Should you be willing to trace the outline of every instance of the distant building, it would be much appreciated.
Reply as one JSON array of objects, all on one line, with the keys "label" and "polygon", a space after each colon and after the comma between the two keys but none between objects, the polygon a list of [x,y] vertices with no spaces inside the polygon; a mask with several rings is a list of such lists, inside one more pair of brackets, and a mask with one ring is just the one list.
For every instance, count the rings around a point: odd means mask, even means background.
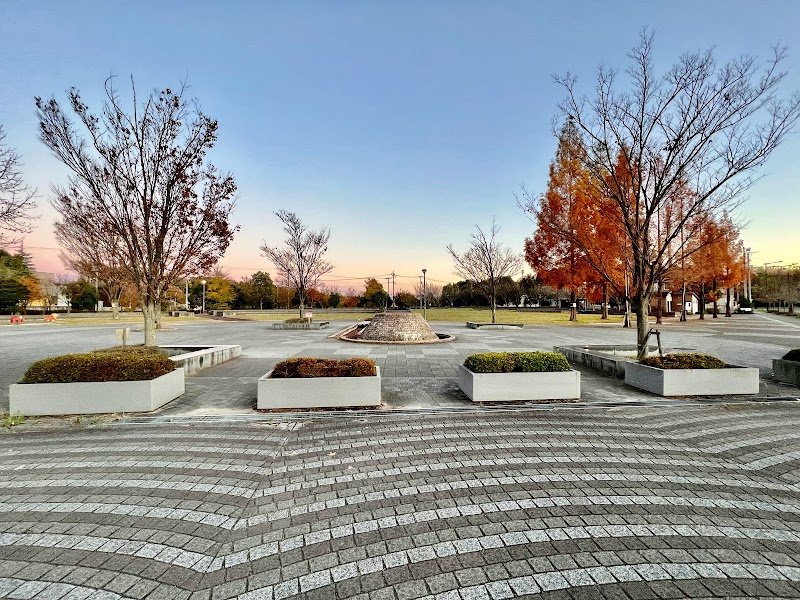
[{"label": "distant building", "polygon": [[[35,299],[28,303],[28,308],[36,310],[66,310],[69,306],[68,300],[61,290],[61,286],[56,281],[56,277],[55,273],[36,272],[35,275],[40,282],[41,298]],[[50,298],[50,302],[56,303],[49,303],[46,298]]]}]

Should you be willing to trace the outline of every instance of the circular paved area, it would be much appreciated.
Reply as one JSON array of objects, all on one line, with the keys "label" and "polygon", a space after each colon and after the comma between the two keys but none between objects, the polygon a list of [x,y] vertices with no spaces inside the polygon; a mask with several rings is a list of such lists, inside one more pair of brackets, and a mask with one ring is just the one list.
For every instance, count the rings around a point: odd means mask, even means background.
[{"label": "circular paved area", "polygon": [[457,415],[337,417],[196,426],[113,425],[45,431],[13,431],[0,437],[0,598],[100,598],[360,598],[551,598],[800,597],[800,414],[795,403],[670,408],[642,408],[498,412]]}]

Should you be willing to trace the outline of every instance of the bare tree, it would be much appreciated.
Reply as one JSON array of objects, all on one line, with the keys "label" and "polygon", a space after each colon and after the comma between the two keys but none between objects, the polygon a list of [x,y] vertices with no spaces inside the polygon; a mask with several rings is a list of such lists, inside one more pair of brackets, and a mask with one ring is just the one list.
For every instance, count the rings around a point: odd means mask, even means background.
[{"label": "bare tree", "polygon": [[[63,264],[69,269],[88,279],[97,278],[102,284],[102,288],[112,308],[113,319],[119,318],[119,303],[125,285],[128,281],[128,272],[122,261],[121,243],[115,243],[109,239],[110,244],[96,244],[93,240],[84,237],[77,222],[70,220],[63,220],[55,223],[54,228],[55,238],[64,251],[60,253],[60,258]],[[113,248],[115,252],[109,252],[109,248]]]},{"label": "bare tree", "polygon": [[496,239],[496,235],[500,228],[496,225],[494,218],[488,235],[476,224],[477,233],[472,234],[470,247],[465,253],[458,253],[451,244],[446,247],[454,261],[455,272],[458,276],[471,282],[486,295],[490,302],[491,307],[492,323],[496,323],[496,302],[498,279],[509,276],[518,271],[522,263],[521,257],[510,249],[502,246]]},{"label": "bare tree", "polygon": [[132,110],[127,114],[109,78],[105,85],[106,97],[99,117],[91,113],[75,88],[66,92],[70,106],[85,131],[82,135],[55,99],[36,99],[40,139],[72,172],[68,185],[56,188],[52,203],[64,222],[84,240],[99,247],[102,256],[114,257],[125,269],[139,296],[144,316],[145,345],[154,345],[160,305],[169,286],[182,278],[209,270],[224,253],[238,228],[229,224],[236,186],[232,176],[206,164],[206,155],[217,140],[218,122],[202,113],[196,102],[184,100],[185,85],[173,90],[154,91],[141,103],[131,80]]},{"label": "bare tree", "polygon": [[302,319],[307,290],[317,286],[321,277],[332,270],[333,266],[323,258],[327,248],[330,232],[327,227],[316,231],[308,229],[295,213],[280,210],[274,213],[283,222],[283,229],[287,236],[282,247],[271,247],[264,241],[260,248],[264,256],[268,258],[278,270],[286,274],[291,287],[296,287],[299,297],[299,312]]},{"label": "bare tree", "polygon": [[5,144],[6,133],[0,124],[0,247],[17,241],[8,237],[2,232],[21,233],[27,233],[31,231],[31,222],[34,217],[32,213],[36,206],[35,202],[36,190],[25,185],[22,178],[21,169],[21,157],[16,151]]},{"label": "bare tree", "polygon": [[415,297],[422,299],[425,294],[425,304],[427,307],[438,306],[440,303],[442,295],[442,286],[430,283],[426,283],[424,287],[422,283],[416,283],[413,285]]},{"label": "bare tree", "polygon": [[[800,118],[800,94],[795,93],[785,100],[778,97],[778,88],[786,74],[779,70],[786,57],[784,48],[774,48],[771,57],[763,63],[748,55],[717,66],[711,51],[684,54],[668,71],[659,75],[653,61],[653,35],[645,29],[637,47],[629,54],[631,64],[627,71],[631,91],[623,91],[617,80],[617,71],[601,67],[598,72],[595,96],[591,99],[577,94],[575,77],[569,74],[555,79],[566,89],[566,98],[559,106],[562,118],[573,121],[584,136],[588,150],[581,160],[601,191],[617,205],[623,229],[631,247],[632,298],[637,319],[638,356],[646,356],[648,332],[647,318],[651,292],[692,239],[686,233],[702,214],[712,216],[735,207],[757,179],[754,170],[762,166]],[[670,205],[674,205],[681,196],[680,211],[673,212],[668,223],[662,218]]]}]

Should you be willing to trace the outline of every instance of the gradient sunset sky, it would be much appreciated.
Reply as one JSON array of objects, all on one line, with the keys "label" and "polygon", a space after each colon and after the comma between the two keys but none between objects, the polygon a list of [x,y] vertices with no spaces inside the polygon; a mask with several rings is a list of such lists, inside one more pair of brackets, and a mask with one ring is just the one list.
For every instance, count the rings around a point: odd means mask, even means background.
[{"label": "gradient sunset sky", "polygon": [[[264,239],[275,245],[283,238],[273,210],[293,210],[311,227],[330,226],[329,258],[336,268],[325,283],[361,290],[366,277],[398,273],[397,290],[410,288],[424,266],[432,282],[456,281],[445,245],[466,248],[475,223],[487,227],[495,215],[504,243],[520,251],[533,226],[517,207],[513,196],[521,184],[543,192],[556,144],[550,124],[563,91],[550,79],[553,73],[575,72],[584,91],[592,92],[597,65],[626,67],[626,55],[644,25],[655,29],[658,66],[666,68],[683,52],[715,47],[719,62],[744,53],[766,57],[775,42],[790,46],[785,94],[800,88],[800,1],[540,2],[528,1],[280,2],[136,1],[17,2],[0,0],[0,38],[4,43],[0,66],[0,116],[9,144],[22,154],[26,181],[40,190],[40,222],[24,242],[40,271],[63,271],[51,232],[55,215],[48,203],[50,184],[66,181],[66,171],[37,140],[33,96],[64,98],[64,90],[75,85],[91,108],[98,109],[105,78],[114,74],[123,90],[133,74],[139,91],[176,86],[185,78],[205,112],[220,121],[220,136],[210,161],[235,175],[240,189],[233,221],[242,227],[221,263],[237,279],[258,270],[275,271],[257,249]],[[800,135],[794,135],[775,153],[739,215],[749,223],[742,236],[757,265],[770,261],[799,262]]]}]

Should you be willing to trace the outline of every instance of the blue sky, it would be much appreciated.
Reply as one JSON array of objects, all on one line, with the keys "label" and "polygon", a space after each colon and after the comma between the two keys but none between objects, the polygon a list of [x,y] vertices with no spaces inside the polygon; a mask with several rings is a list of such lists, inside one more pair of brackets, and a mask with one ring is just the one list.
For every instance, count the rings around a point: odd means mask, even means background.
[{"label": "blue sky", "polygon": [[[535,191],[544,190],[555,143],[550,125],[562,93],[550,75],[571,70],[589,93],[598,64],[625,67],[626,56],[644,25],[656,30],[656,59],[666,67],[682,52],[715,46],[720,61],[744,52],[765,56],[776,41],[790,46],[788,89],[800,89],[800,2],[680,2],[473,2],[469,1],[343,2],[17,2],[0,0],[0,34],[5,50],[0,66],[0,121],[8,132],[7,141],[23,155],[26,180],[42,192],[40,226],[26,240],[41,270],[61,270],[52,238],[53,213],[46,201],[51,182],[63,182],[67,173],[36,139],[33,96],[63,96],[68,86],[78,87],[89,105],[97,107],[105,77],[116,74],[122,88],[132,73],[140,91],[177,85],[185,77],[206,112],[220,121],[220,137],[211,161],[236,175],[240,191],[234,219],[242,228],[222,262],[236,278],[270,266],[257,249],[263,238],[276,244],[282,237],[273,210],[295,210],[310,226],[331,226],[329,257],[337,268],[327,282],[361,289],[363,277],[395,272],[414,277],[425,266],[432,281],[455,280],[445,246],[466,247],[474,224],[488,225],[495,215],[504,242],[520,251],[533,226],[515,205],[514,194],[523,183]],[[741,213],[750,222],[742,237],[755,251],[753,262],[800,262],[800,246],[797,241],[800,136],[793,137],[777,151]],[[398,280],[398,288],[411,288],[412,278]]]}]

